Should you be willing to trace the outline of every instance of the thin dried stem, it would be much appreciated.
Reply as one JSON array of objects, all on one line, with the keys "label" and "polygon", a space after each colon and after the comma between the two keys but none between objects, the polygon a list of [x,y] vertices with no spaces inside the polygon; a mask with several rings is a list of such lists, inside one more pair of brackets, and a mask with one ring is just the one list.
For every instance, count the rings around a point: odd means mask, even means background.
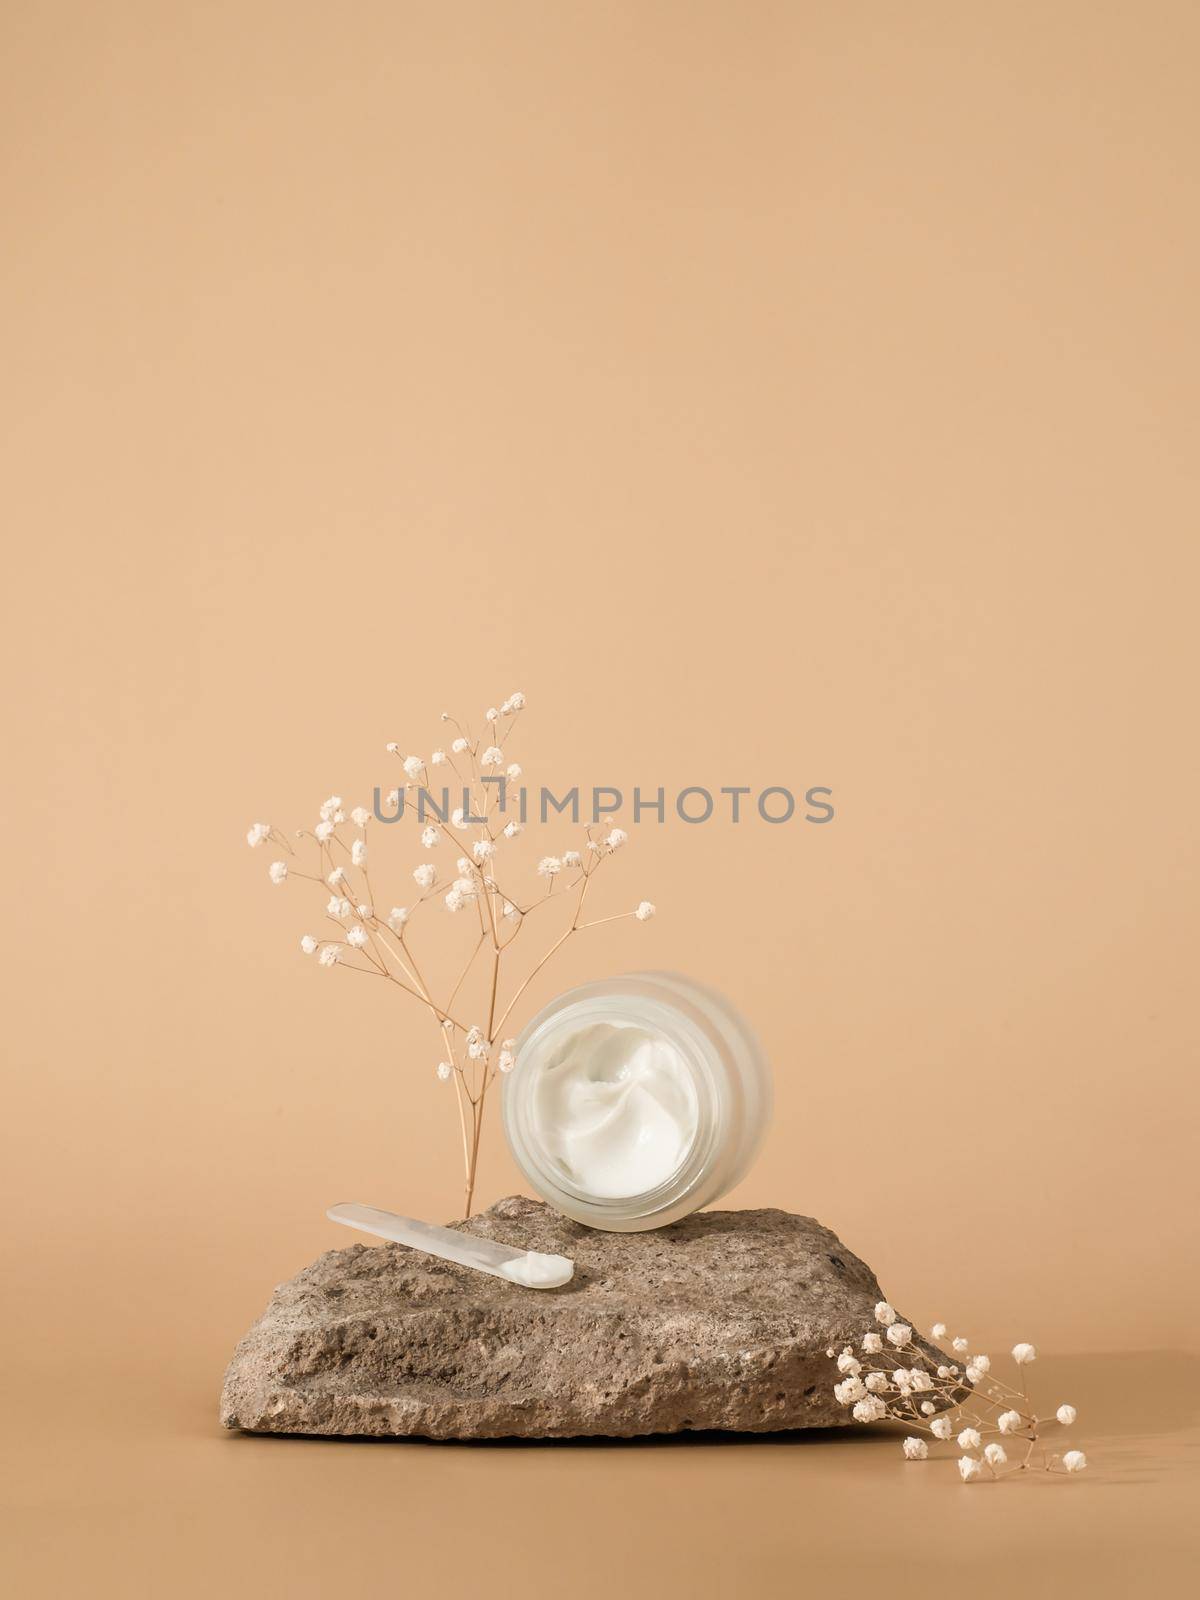
[{"label": "thin dried stem", "polygon": [[[442,1000],[439,985],[429,981],[425,956],[418,959],[412,945],[413,919],[422,906],[449,891],[437,878],[411,902],[407,920],[398,928],[379,915],[372,873],[362,852],[356,865],[355,846],[365,837],[367,820],[355,813],[347,820],[339,796],[325,802],[318,828],[297,830],[296,839],[315,845],[315,873],[290,867],[288,875],[333,891],[335,902],[324,914],[337,930],[337,937],[304,940],[306,950],[338,945],[337,966],[382,978],[420,1002],[439,1033],[439,1075],[453,1077],[464,1166],[464,1191],[468,1215],[473,1203],[488,1089],[499,1073],[512,1065],[511,1052],[500,1044],[516,1006],[549,961],[574,933],[635,914],[620,913],[583,922],[582,915],[593,875],[620,839],[611,842],[612,821],[585,823],[586,850],[569,854],[575,871],[551,870],[544,891],[526,899],[500,882],[509,873],[496,861],[496,849],[523,832],[523,824],[506,837],[504,820],[516,778],[508,779],[506,753],[524,698],[515,695],[477,740],[456,717],[444,717],[466,743],[463,751],[450,750],[435,769],[453,774],[463,793],[462,827],[454,826],[454,812],[443,821],[428,766],[407,768],[397,792],[401,809],[411,809],[422,831],[431,825],[464,863],[458,877],[470,879],[457,893],[457,901],[474,900],[478,934]],[[543,905],[573,903],[569,924],[517,984],[506,1003],[501,1001],[508,969],[503,959],[519,938],[529,914]],[[461,1017],[463,994],[479,985],[484,1025],[473,1031]],[[256,842],[272,839],[295,859],[296,847],[273,827],[262,834],[255,828]],[[489,761],[485,783],[479,759],[485,744],[497,746],[505,761]],[[492,954],[484,978],[477,968],[478,954],[487,946]],[[352,822],[359,831],[351,840],[338,831]],[[347,938],[359,924],[366,930],[366,940]],[[479,858],[475,852],[485,840],[491,848]],[[388,747],[402,761],[398,747]]]}]

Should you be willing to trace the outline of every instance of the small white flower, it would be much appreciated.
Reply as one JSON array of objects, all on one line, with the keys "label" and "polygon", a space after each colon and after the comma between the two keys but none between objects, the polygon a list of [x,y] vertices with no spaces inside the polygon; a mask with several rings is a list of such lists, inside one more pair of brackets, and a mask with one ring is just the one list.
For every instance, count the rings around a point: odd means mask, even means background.
[{"label": "small white flower", "polygon": [[456,861],[456,868],[459,875],[469,877],[473,870],[472,862],[468,857],[460,856]]},{"label": "small white flower", "polygon": [[366,945],[368,941],[367,930],[359,924],[355,924],[348,931],[346,937],[347,943],[354,948],[360,948]]},{"label": "small white flower", "polygon": [[969,1385],[974,1385],[978,1384],[984,1375],[982,1370],[972,1363],[968,1363],[966,1367],[964,1376],[966,1381]]},{"label": "small white flower", "polygon": [[420,835],[420,843],[426,849],[432,849],[436,847],[439,842],[440,836],[437,829],[432,826],[427,826],[422,831]]},{"label": "small white flower", "polygon": [[472,847],[472,853],[476,862],[481,863],[494,855],[495,847],[492,841],[484,839],[475,842]]},{"label": "small white flower", "polygon": [[316,839],[321,843],[327,842],[334,832],[335,825],[332,821],[324,820],[316,825],[314,832]]},{"label": "small white flower", "polygon": [[1021,1426],[1021,1414],[1015,1410],[1009,1410],[999,1415],[997,1419],[997,1426],[1002,1433],[1010,1433],[1019,1430]]},{"label": "small white flower", "polygon": [[271,882],[276,885],[282,884],[288,876],[288,867],[285,861],[277,861],[270,864],[268,874]]},{"label": "small white flower", "polygon": [[960,1449],[967,1451],[977,1449],[981,1446],[981,1437],[978,1431],[972,1427],[966,1427],[957,1436],[957,1443]]},{"label": "small white flower", "polygon": [[300,946],[303,952],[310,955],[316,952],[319,943],[315,937],[305,934],[300,941]]},{"label": "small white flower", "polygon": [[972,1354],[970,1358],[970,1365],[975,1368],[981,1374],[985,1374],[989,1372],[991,1366],[990,1357],[985,1354]]},{"label": "small white flower", "polygon": [[424,762],[419,756],[411,755],[404,759],[403,766],[406,776],[411,781],[416,782],[422,775],[424,771]]},{"label": "small white flower", "polygon": [[896,1368],[892,1374],[893,1382],[901,1394],[906,1396],[911,1392],[910,1375],[909,1370],[902,1368]]},{"label": "small white flower", "polygon": [[387,753],[395,755],[399,753],[399,746],[397,742],[389,742],[386,746]]},{"label": "small white flower", "polygon": [[867,1375],[865,1382],[866,1389],[873,1393],[885,1393],[889,1386],[887,1374],[880,1372],[872,1372]]},{"label": "small white flower", "polygon": [[909,1325],[897,1322],[887,1327],[886,1338],[891,1344],[898,1348],[904,1348],[911,1340],[912,1330]]},{"label": "small white flower", "polygon": [[474,1044],[480,1042],[484,1036],[481,1028],[477,1025],[472,1025],[468,1030],[466,1036],[466,1041],[468,1045]]},{"label": "small white flower", "polygon": [[604,841],[609,851],[614,851],[622,847],[628,841],[628,835],[626,831],[620,828],[612,828]]},{"label": "small white flower", "polygon": [[478,884],[474,878],[464,876],[454,880],[452,888],[466,900],[473,900],[478,894]]},{"label": "small white flower", "polygon": [[446,764],[448,759],[445,750],[441,749],[436,749],[431,756],[431,765],[438,766]]},{"label": "small white flower", "polygon": [[329,900],[326,907],[327,916],[340,919],[348,916],[351,909],[349,901],[335,894]]},{"label": "small white flower", "polygon": [[248,845],[252,848],[256,848],[269,837],[271,830],[271,825],[257,821],[249,829],[246,837]]},{"label": "small white flower", "polygon": [[572,849],[564,851],[561,858],[564,866],[573,868],[581,865],[582,859],[580,852]]},{"label": "small white flower", "polygon": [[482,1039],[477,1039],[467,1044],[467,1053],[472,1060],[487,1060],[489,1053],[489,1047],[486,1041]]},{"label": "small white flower", "polygon": [[895,1323],[898,1315],[888,1302],[882,1301],[876,1304],[874,1315],[877,1322],[886,1328]]},{"label": "small white flower", "polygon": [[342,946],[335,944],[324,944],[318,955],[318,963],[323,967],[331,967],[339,962],[342,956]]},{"label": "small white flower", "polygon": [[320,813],[321,820],[328,820],[343,806],[342,797],[334,795],[329,797],[320,808]]},{"label": "small white flower", "polygon": [[512,903],[505,901],[502,908],[502,916],[507,919],[514,919],[518,914],[517,908]]},{"label": "small white flower", "polygon": [[933,1436],[940,1440],[948,1440],[951,1436],[951,1424],[948,1418],[939,1415],[930,1424],[930,1429]]},{"label": "small white flower", "polygon": [[870,1394],[854,1403],[852,1414],[856,1421],[867,1423],[879,1420],[885,1416],[887,1411],[886,1404],[876,1395]]},{"label": "small white flower", "polygon": [[958,1462],[958,1466],[961,1478],[965,1482],[970,1482],[981,1476],[983,1469],[982,1464],[978,1459],[968,1456],[961,1456]]},{"label": "small white flower", "polygon": [[965,1354],[969,1348],[969,1341],[965,1338],[961,1336],[957,1336],[952,1341],[952,1349],[959,1354]]},{"label": "small white flower", "polygon": [[515,1065],[515,1057],[511,1051],[507,1049],[502,1049],[498,1058],[498,1070],[502,1073],[507,1073],[511,1071]]},{"label": "small white flower", "polygon": [[943,1323],[939,1322],[934,1324],[931,1329],[931,1336],[935,1339],[941,1339],[945,1337],[947,1333],[947,1326]]},{"label": "small white flower", "polygon": [[547,877],[553,877],[561,871],[562,863],[560,858],[553,856],[547,856],[542,858],[537,867],[538,874]]},{"label": "small white flower", "polygon": [[935,1403],[927,1400],[920,1403],[920,1410],[923,1415],[928,1416],[932,1416],[937,1409]]},{"label": "small white flower", "polygon": [[498,766],[502,764],[504,759],[502,750],[496,746],[490,746],[484,749],[481,759],[481,766]]},{"label": "small white flower", "polygon": [[952,1376],[952,1370],[949,1366],[941,1365],[937,1369],[937,1376],[941,1379],[945,1380]]},{"label": "small white flower", "polygon": [[1019,1343],[1013,1347],[1011,1354],[1014,1361],[1019,1365],[1029,1364],[1036,1359],[1036,1349],[1034,1345],[1027,1343]]},{"label": "small white flower", "polygon": [[386,797],[386,803],[388,807],[398,807],[400,800],[400,791],[397,787],[388,791]]},{"label": "small white flower", "polygon": [[450,891],[444,896],[444,904],[447,911],[453,914],[461,910],[466,903],[466,899],[456,887],[452,887]]},{"label": "small white flower", "polygon": [[436,1076],[441,1081],[448,1081],[452,1075],[452,1067],[450,1063],[444,1061],[437,1063],[436,1070]]},{"label": "small white flower", "polygon": [[492,707],[485,712],[485,719],[490,723],[494,724],[499,720],[500,714],[499,709]]},{"label": "small white flower", "polygon": [[460,831],[464,829],[466,821],[466,813],[464,809],[460,807],[454,809],[451,814],[451,824],[454,829]]},{"label": "small white flower", "polygon": [[398,931],[409,920],[409,912],[407,908],[398,906],[392,908],[388,917],[388,923],[393,931]]},{"label": "small white flower", "polygon": [[365,904],[359,904],[356,908],[359,917],[364,920],[370,920],[373,916],[373,908]]},{"label": "small white flower", "polygon": [[506,769],[506,775],[509,780],[515,781],[522,776],[522,769],[520,765],[516,763],[511,763]]},{"label": "small white flower", "polygon": [[413,871],[413,879],[421,889],[426,891],[430,889],[436,880],[437,870],[434,865],[426,863],[419,866]]},{"label": "small white flower", "polygon": [[862,1380],[855,1375],[851,1375],[834,1386],[834,1395],[840,1405],[849,1406],[865,1398],[867,1392]]},{"label": "small white flower", "polygon": [[1074,1473],[1084,1470],[1088,1464],[1085,1454],[1078,1450],[1072,1450],[1065,1453],[1062,1459],[1064,1468],[1070,1473]]},{"label": "small white flower", "polygon": [[1077,1419],[1077,1410],[1073,1405],[1063,1404],[1056,1410],[1056,1420],[1064,1426],[1071,1426]]},{"label": "small white flower", "polygon": [[910,1460],[922,1460],[928,1458],[928,1446],[924,1440],[915,1436],[909,1436],[904,1439],[902,1448],[905,1459]]},{"label": "small white flower", "polygon": [[351,854],[352,864],[358,867],[364,866],[367,859],[367,845],[361,840],[354,840],[351,847]]},{"label": "small white flower", "polygon": [[837,1369],[844,1374],[857,1376],[862,1370],[861,1364],[853,1355],[847,1346],[837,1357]]},{"label": "small white flower", "polygon": [[879,1354],[882,1350],[882,1338],[877,1332],[869,1331],[862,1336],[861,1347],[864,1352],[870,1354]]},{"label": "small white flower", "polygon": [[327,884],[332,888],[336,888],[345,881],[346,875],[345,870],[340,867],[336,867],[327,877]]},{"label": "small white flower", "polygon": [[642,922],[650,920],[656,913],[656,906],[652,903],[648,901],[641,901],[634,911],[635,918]]},{"label": "small white flower", "polygon": [[913,1368],[910,1373],[910,1380],[912,1388],[917,1392],[931,1392],[933,1388],[933,1382],[929,1373],[922,1369]]},{"label": "small white flower", "polygon": [[469,748],[468,740],[464,737],[459,737],[452,741],[451,748],[452,752],[456,754],[461,754]]},{"label": "small white flower", "polygon": [[524,694],[518,691],[513,693],[509,698],[508,704],[513,711],[518,711],[524,708],[526,701]]},{"label": "small white flower", "polygon": [[984,1450],[984,1458],[988,1465],[995,1468],[1006,1463],[1008,1458],[1003,1446],[998,1443],[989,1443]]},{"label": "small white flower", "polygon": [[359,806],[353,809],[351,813],[351,819],[360,829],[365,827],[371,819],[371,814],[365,807]]},{"label": "small white flower", "polygon": [[517,837],[523,830],[523,825],[515,820],[511,820],[504,826],[503,833],[505,837],[511,839]]}]

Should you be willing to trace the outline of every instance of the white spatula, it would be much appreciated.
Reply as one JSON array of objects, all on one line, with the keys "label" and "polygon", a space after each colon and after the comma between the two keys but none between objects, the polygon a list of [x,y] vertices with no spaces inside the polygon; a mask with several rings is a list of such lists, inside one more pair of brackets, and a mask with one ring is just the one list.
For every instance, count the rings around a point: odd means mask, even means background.
[{"label": "white spatula", "polygon": [[556,1288],[568,1282],[573,1274],[573,1261],[562,1256],[522,1250],[361,1204],[344,1203],[330,1207],[326,1214],[330,1220],[410,1247],[428,1254],[504,1278],[521,1286],[539,1289]]}]

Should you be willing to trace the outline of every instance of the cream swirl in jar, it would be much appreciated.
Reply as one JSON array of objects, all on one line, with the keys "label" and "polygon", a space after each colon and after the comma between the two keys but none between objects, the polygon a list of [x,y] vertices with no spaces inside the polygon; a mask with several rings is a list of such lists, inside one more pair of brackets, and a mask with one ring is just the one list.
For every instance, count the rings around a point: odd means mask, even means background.
[{"label": "cream swirl in jar", "polygon": [[662,1226],[714,1201],[742,1177],[756,1154],[771,1113],[770,1071],[752,1029],[725,998],[706,986],[673,973],[643,973],[584,985],[558,997],[531,1021],[518,1040],[516,1065],[503,1084],[503,1121],[512,1154],[537,1193],[567,1215],[595,1227],[629,1232]]},{"label": "cream swirl in jar", "polygon": [[544,1060],[533,1092],[532,1121],[541,1146],[573,1185],[600,1199],[622,1199],[658,1188],[678,1169],[695,1141],[699,1119],[697,1094],[684,1055],[667,1037],[631,1023],[595,1022],[569,1034]]}]

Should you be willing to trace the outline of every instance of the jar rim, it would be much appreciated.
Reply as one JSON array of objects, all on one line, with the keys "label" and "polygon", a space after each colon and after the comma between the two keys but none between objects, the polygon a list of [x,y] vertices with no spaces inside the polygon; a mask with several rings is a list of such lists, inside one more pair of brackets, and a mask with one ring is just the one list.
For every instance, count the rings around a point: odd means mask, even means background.
[{"label": "jar rim", "polygon": [[[662,1226],[712,1202],[742,1175],[761,1138],[770,1105],[769,1070],[754,1034],[722,994],[675,973],[631,973],[610,979],[592,980],[556,996],[523,1029],[516,1044],[517,1064],[503,1084],[502,1120],[512,1156],[537,1193],[569,1217],[603,1229],[629,1231]],[[598,1196],[569,1180],[531,1128],[531,1107],[544,1055],[569,1034],[600,1021],[645,1028],[669,1039],[679,1052],[696,1095],[698,1128],[673,1172],[648,1190],[625,1196]]]}]

